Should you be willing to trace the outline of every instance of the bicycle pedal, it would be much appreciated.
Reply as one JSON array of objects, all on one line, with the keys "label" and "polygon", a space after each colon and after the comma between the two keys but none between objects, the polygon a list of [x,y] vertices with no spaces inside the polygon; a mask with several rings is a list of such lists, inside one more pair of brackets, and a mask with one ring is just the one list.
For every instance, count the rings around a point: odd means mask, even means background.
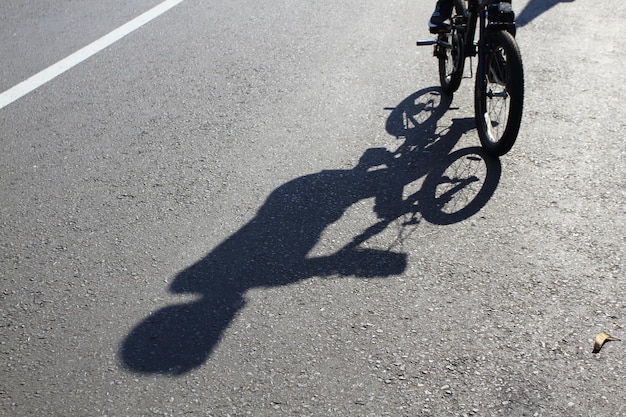
[{"label": "bicycle pedal", "polygon": [[417,46],[426,46],[433,45],[437,44],[437,40],[431,39],[429,40],[418,40],[416,43]]}]

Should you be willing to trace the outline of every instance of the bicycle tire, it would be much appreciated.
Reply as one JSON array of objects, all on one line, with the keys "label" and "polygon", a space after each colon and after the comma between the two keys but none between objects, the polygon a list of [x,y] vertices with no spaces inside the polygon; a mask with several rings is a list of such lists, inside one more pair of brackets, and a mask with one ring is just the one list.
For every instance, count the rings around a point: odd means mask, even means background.
[{"label": "bicycle tire", "polygon": [[[463,42],[463,36],[459,32],[455,24],[452,24],[450,32],[439,34],[438,39],[439,43],[437,52],[440,84],[444,92],[450,95],[457,91],[460,85],[463,74],[465,60]],[[455,14],[452,18],[453,23],[466,17],[466,8],[463,0],[454,0],[454,6]]]},{"label": "bicycle tire", "polygon": [[519,132],[523,110],[524,84],[522,60],[518,45],[512,35],[508,31],[498,30],[487,34],[486,46],[487,50],[478,66],[475,89],[475,116],[480,142],[486,153],[495,156],[501,156],[510,151],[516,140]]}]

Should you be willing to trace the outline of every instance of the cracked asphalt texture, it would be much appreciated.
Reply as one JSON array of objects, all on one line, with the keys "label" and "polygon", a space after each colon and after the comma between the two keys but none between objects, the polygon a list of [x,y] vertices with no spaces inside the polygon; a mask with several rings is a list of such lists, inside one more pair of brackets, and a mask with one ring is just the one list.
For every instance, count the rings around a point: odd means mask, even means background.
[{"label": "cracked asphalt texture", "polygon": [[[0,111],[0,282],[0,416],[229,416],[300,415],[369,416],[626,416],[625,143],[626,114],[623,75],[626,3],[609,1],[609,9],[592,1],[516,0],[518,39],[525,66],[525,114],[517,144],[499,163],[481,155],[473,122],[473,79],[466,78],[450,103],[437,91],[437,70],[431,47],[415,48],[415,39],[429,37],[425,26],[435,2],[402,0],[337,2],[277,0],[250,3],[188,0],[80,65]],[[27,4],[1,4],[2,91],[153,7],[158,1],[37,1]],[[459,202],[459,212],[446,213],[435,193],[451,176],[449,168],[473,166],[462,192],[486,184],[478,199]],[[603,330],[621,338],[592,354],[593,338]],[[410,212],[398,209],[413,192],[418,197]]]}]

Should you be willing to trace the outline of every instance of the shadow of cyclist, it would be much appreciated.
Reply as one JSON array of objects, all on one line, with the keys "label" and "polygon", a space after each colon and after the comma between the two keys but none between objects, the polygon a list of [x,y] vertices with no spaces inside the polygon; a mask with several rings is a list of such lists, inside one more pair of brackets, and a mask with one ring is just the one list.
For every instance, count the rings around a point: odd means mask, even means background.
[{"label": "shadow of cyclist", "polygon": [[[134,328],[123,342],[120,351],[120,360],[127,369],[141,373],[182,374],[202,365],[217,345],[223,332],[245,303],[245,293],[252,288],[286,285],[317,276],[387,277],[402,274],[407,265],[407,254],[390,250],[365,249],[359,246],[362,241],[356,241],[335,253],[327,256],[309,257],[309,253],[319,240],[324,229],[339,219],[350,206],[363,199],[376,197],[375,211],[379,218],[392,220],[398,214],[393,207],[403,186],[433,169],[441,158],[445,158],[463,133],[458,131],[440,138],[436,132],[437,122],[450,103],[435,89],[427,89],[411,96],[411,111],[403,111],[400,119],[388,123],[387,128],[392,134],[405,136],[405,149],[400,153],[378,148],[366,151],[354,168],[323,171],[294,179],[273,191],[251,221],[212,250],[204,257],[178,274],[170,286],[170,292],[195,294],[199,297],[193,302],[167,306],[153,313]],[[411,131],[400,125],[411,122]],[[430,149],[426,154],[419,150]]]},{"label": "shadow of cyclist", "polygon": [[530,0],[526,6],[518,15],[516,19],[516,24],[520,27],[524,26],[529,23],[543,13],[555,6],[559,3],[569,2],[573,2],[575,0]]}]

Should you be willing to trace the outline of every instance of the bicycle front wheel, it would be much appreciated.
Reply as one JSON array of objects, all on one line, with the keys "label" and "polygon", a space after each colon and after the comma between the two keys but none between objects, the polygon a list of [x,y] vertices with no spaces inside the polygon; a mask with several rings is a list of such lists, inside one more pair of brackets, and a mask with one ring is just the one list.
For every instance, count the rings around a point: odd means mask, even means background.
[{"label": "bicycle front wheel", "polygon": [[518,45],[512,35],[505,31],[495,31],[487,35],[486,50],[479,64],[476,78],[475,99],[475,115],[479,137],[482,145],[486,152],[493,156],[500,156],[506,154],[513,146],[517,138],[521,122],[523,106],[524,86],[522,61]]}]

